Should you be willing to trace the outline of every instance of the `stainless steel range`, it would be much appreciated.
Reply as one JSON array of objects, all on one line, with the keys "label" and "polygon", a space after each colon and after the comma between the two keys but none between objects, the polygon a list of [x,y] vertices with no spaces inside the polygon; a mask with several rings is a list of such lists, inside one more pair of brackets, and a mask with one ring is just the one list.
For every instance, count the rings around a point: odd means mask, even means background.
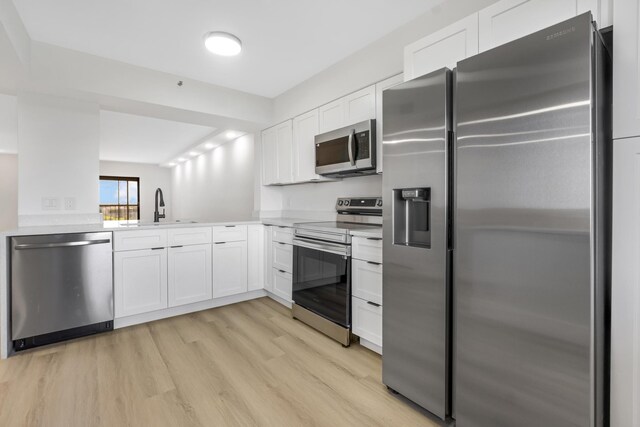
[{"label": "stainless steel range", "polygon": [[359,230],[381,229],[382,199],[378,197],[360,197],[358,198],[338,198],[336,205],[337,217],[335,221],[295,224],[294,236],[293,273],[293,317],[298,319],[331,337],[345,346],[350,345],[351,317],[351,232]]}]

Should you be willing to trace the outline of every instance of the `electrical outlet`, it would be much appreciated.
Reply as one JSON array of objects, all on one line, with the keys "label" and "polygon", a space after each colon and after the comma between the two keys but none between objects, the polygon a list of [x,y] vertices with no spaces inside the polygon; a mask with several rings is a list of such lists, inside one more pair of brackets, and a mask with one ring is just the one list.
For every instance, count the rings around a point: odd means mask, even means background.
[{"label": "electrical outlet", "polygon": [[67,210],[75,210],[76,208],[76,201],[75,197],[66,197],[64,200],[64,209]]},{"label": "electrical outlet", "polygon": [[60,208],[59,205],[59,199],[56,197],[42,197],[42,210],[57,210]]}]

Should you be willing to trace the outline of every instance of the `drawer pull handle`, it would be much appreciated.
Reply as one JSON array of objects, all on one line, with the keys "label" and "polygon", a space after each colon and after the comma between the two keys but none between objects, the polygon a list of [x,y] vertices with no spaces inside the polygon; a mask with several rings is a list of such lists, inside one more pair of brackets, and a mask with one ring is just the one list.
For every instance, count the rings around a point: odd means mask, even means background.
[{"label": "drawer pull handle", "polygon": [[151,248],[151,250],[161,250],[165,248],[162,247],[154,247],[156,248]]},{"label": "drawer pull handle", "polygon": [[370,261],[367,261],[368,264],[376,265],[378,266],[382,264],[382,263]]},{"label": "drawer pull handle", "polygon": [[285,245],[285,243],[281,242],[275,242],[278,243],[280,245]]},{"label": "drawer pull handle", "polygon": [[286,271],[279,269],[277,270],[281,273],[286,273]]},{"label": "drawer pull handle", "polygon": [[215,242],[215,244],[224,244],[227,242]]},{"label": "drawer pull handle", "polygon": [[224,227],[229,228],[237,227],[234,225],[227,225]]},{"label": "drawer pull handle", "polygon": [[381,304],[379,304],[369,301],[367,301],[367,304],[371,305],[375,307],[381,307]]},{"label": "drawer pull handle", "polygon": [[278,228],[284,228],[282,229],[287,228],[289,227],[284,226],[278,226]]},{"label": "drawer pull handle", "polygon": [[184,246],[182,245],[177,245],[175,246],[171,246],[171,248],[181,248]]},{"label": "drawer pull handle", "polygon": [[383,240],[381,239],[383,238],[370,237],[365,238],[368,240],[379,241]]}]

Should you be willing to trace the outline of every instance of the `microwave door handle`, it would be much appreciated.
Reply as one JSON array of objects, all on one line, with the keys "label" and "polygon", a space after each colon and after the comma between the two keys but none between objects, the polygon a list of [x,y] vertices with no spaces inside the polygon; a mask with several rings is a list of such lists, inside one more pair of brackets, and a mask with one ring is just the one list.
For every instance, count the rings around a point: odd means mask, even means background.
[{"label": "microwave door handle", "polygon": [[355,138],[355,129],[351,129],[348,139],[348,152],[350,163],[353,167],[356,164],[354,152],[354,145],[353,145]]}]

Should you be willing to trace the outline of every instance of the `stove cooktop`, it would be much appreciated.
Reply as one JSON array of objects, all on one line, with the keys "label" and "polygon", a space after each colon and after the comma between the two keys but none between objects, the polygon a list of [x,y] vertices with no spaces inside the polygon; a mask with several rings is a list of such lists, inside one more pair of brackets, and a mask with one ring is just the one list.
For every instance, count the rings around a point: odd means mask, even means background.
[{"label": "stove cooktop", "polygon": [[297,223],[293,226],[298,229],[305,229],[314,230],[344,234],[348,234],[352,231],[361,230],[367,230],[380,229],[382,225],[374,224],[369,224],[348,222],[330,221],[324,222]]}]

